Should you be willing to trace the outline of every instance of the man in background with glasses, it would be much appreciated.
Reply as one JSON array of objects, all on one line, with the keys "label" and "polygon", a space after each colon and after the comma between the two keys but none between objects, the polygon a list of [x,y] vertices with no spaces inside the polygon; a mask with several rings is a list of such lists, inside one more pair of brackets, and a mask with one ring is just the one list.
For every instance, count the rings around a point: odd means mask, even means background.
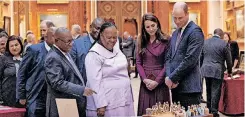
[{"label": "man in background with glasses", "polygon": [[72,48],[73,40],[72,36],[69,30],[65,28],[61,27],[56,30],[55,35],[55,43],[53,48],[48,54],[45,60],[45,67],[46,79],[48,88],[47,99],[47,104],[46,109],[47,107],[46,117],[59,117],[58,111],[55,99],[59,98],[72,99],[76,99],[78,111],[79,113],[79,117],[85,117],[86,115],[86,97],[84,96],[89,96],[96,92],[91,89],[84,86],[86,85],[82,76],[70,55],[69,52]]}]

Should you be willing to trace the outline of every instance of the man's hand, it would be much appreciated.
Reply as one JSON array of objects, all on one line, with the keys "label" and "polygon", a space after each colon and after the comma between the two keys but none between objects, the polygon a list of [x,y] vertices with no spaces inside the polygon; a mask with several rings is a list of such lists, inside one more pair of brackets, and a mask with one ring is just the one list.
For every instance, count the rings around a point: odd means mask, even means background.
[{"label": "man's hand", "polygon": [[106,107],[102,107],[97,109],[97,113],[98,117],[103,117],[105,114]]},{"label": "man's hand", "polygon": [[175,88],[179,85],[174,83],[168,78],[170,77],[166,77],[165,79],[165,83],[168,87],[170,89]]},{"label": "man's hand", "polygon": [[85,87],[84,91],[83,96],[90,96],[94,93],[97,93],[91,89],[87,87]]},{"label": "man's hand", "polygon": [[26,103],[26,99],[20,99],[19,102],[21,105],[25,105]]}]

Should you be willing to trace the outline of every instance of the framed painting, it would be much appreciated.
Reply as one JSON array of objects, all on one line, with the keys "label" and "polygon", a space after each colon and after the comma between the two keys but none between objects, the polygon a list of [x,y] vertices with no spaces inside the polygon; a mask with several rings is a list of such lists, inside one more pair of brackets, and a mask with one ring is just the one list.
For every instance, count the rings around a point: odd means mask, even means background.
[{"label": "framed painting", "polygon": [[63,27],[68,28],[69,25],[68,24],[69,18],[68,20],[69,16],[68,13],[54,12],[47,12],[45,13],[38,13],[38,17],[37,20],[38,18],[37,24],[38,22],[38,36],[39,38],[41,33],[40,30],[40,23],[44,20],[49,20],[53,22],[56,27]]},{"label": "framed painting", "polygon": [[200,2],[202,0],[169,0],[169,2]]},{"label": "framed painting", "polygon": [[4,16],[4,22],[3,29],[9,34],[7,35],[11,35],[11,18],[6,16]]},{"label": "framed painting", "polygon": [[240,51],[239,63],[239,67],[240,69],[244,69],[244,51]]},{"label": "framed painting", "polygon": [[236,10],[236,25],[237,39],[242,39],[243,41],[244,37],[244,20],[245,22],[244,13],[244,7],[241,8]]},{"label": "framed painting", "polygon": [[[189,20],[193,21],[194,23],[200,26],[200,12],[198,11],[189,11]],[[170,34],[172,34],[177,28],[176,23],[175,25],[174,21],[172,14],[172,11],[169,15],[169,19],[170,17],[169,22],[170,22],[169,29]]]},{"label": "framed painting", "polygon": [[69,0],[37,0],[37,3],[40,4],[52,4],[50,3],[55,4],[65,4],[69,3]]}]

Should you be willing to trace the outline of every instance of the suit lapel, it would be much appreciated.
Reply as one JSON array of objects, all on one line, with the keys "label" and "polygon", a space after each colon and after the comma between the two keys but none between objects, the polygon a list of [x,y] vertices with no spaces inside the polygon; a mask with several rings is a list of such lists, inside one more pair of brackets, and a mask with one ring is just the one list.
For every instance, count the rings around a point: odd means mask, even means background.
[{"label": "suit lapel", "polygon": [[[82,80],[76,72],[72,65],[62,53],[55,47],[53,47],[54,49],[58,54],[59,56],[60,54],[61,59],[69,66],[79,79],[82,83]],[[85,85],[85,84],[84,83],[84,85]]]},{"label": "suit lapel", "polygon": [[171,41],[171,46],[172,44],[171,49],[172,55],[171,53],[172,56],[172,58],[175,53],[175,48],[177,37],[177,31],[178,30],[174,31]]},{"label": "suit lapel", "polygon": [[42,52],[44,55],[45,56],[46,56],[48,52],[45,46],[45,43],[43,41],[41,48],[42,48]]},{"label": "suit lapel", "polygon": [[92,43],[91,43],[89,35],[87,35],[87,36],[84,41],[85,41],[84,46],[86,50],[89,50],[90,46],[91,48]]},{"label": "suit lapel", "polygon": [[190,21],[184,30],[181,36],[181,38],[179,44],[178,43],[177,47],[175,51],[175,47],[177,39],[177,35],[178,35],[176,31],[176,36],[174,46],[174,48],[172,48],[174,52],[174,53],[172,57],[173,58],[174,57],[178,49],[181,44],[182,40],[184,40],[189,36],[190,30],[189,29],[193,22],[191,21]]}]

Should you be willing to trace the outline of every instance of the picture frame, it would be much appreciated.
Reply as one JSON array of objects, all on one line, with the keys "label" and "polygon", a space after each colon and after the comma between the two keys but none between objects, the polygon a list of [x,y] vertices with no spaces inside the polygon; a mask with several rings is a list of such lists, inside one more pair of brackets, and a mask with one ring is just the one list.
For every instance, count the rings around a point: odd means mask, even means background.
[{"label": "picture frame", "polygon": [[244,28],[245,22],[244,24],[245,19],[244,14],[244,7],[243,7],[239,9],[238,8],[235,12],[236,16],[236,37],[239,41],[239,39],[243,40],[245,38],[244,33]]},{"label": "picture frame", "polygon": [[240,51],[239,63],[239,67],[240,69],[244,69],[244,51]]},{"label": "picture frame", "polygon": [[69,2],[69,0],[37,0],[37,4],[68,4]]},{"label": "picture frame", "polygon": [[170,3],[175,2],[201,2],[201,0],[169,0]]},{"label": "picture frame", "polygon": [[233,19],[229,18],[230,19],[225,20],[226,30],[226,32],[231,32],[231,31],[233,27]]},{"label": "picture frame", "polygon": [[[196,24],[200,26],[201,23],[200,18],[200,11],[189,11],[189,19],[195,23]],[[175,24],[173,19],[172,12],[169,14],[169,19],[170,25],[169,23],[169,28],[170,36],[177,28],[176,24]]]},{"label": "picture frame", "polygon": [[9,34],[7,35],[11,35],[11,18],[7,16],[4,16],[4,20],[3,29]]},{"label": "picture frame", "polygon": [[44,20],[49,20],[53,22],[56,27],[62,27],[69,28],[69,14],[65,12],[39,12],[37,16],[38,18],[37,17],[38,22],[37,20],[38,26],[38,36],[39,38],[41,34],[40,29],[40,23]]}]

